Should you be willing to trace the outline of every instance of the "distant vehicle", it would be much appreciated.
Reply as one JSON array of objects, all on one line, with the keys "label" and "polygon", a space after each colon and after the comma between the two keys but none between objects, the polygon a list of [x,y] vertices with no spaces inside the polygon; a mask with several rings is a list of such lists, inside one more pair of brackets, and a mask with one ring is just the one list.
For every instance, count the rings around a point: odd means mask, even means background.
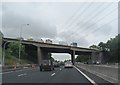
[{"label": "distant vehicle", "polygon": [[41,38],[40,41],[39,42],[45,43],[44,42]]},{"label": "distant vehicle", "polygon": [[96,64],[99,65],[101,63],[98,61],[93,61],[92,64]]},{"label": "distant vehicle", "polygon": [[52,40],[48,39],[46,39],[45,43],[49,43],[52,44]]},{"label": "distant vehicle", "polygon": [[69,45],[76,47],[77,47],[77,43],[73,42]]},{"label": "distant vehicle", "polygon": [[54,67],[60,67],[60,63],[58,62],[54,62]]},{"label": "distant vehicle", "polygon": [[101,63],[98,61],[95,63],[98,65]]},{"label": "distant vehicle", "polygon": [[26,40],[30,41],[33,41],[34,39],[31,37]]},{"label": "distant vehicle", "polygon": [[69,45],[67,43],[63,41],[59,41],[59,44],[62,45]]},{"label": "distant vehicle", "polygon": [[73,68],[72,62],[66,61],[68,62],[65,62],[64,68]]},{"label": "distant vehicle", "polygon": [[60,62],[60,66],[64,66],[65,65],[64,62]]},{"label": "distant vehicle", "polygon": [[50,71],[54,70],[54,66],[52,61],[50,60],[42,60],[41,64],[40,65],[40,71],[46,70],[50,70]]},{"label": "distant vehicle", "polygon": [[88,61],[86,62],[83,63],[85,64],[89,64]]}]

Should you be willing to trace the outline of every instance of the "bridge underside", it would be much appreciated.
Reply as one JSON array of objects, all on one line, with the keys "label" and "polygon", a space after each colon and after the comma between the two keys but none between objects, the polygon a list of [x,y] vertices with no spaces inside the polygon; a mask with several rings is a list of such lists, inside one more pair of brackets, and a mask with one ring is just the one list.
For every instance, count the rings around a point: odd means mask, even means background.
[{"label": "bridge underside", "polygon": [[[41,47],[41,49],[47,52],[52,53],[67,53],[72,54],[70,53],[74,50],[67,49],[63,49],[53,48],[47,48]],[[91,55],[93,53],[91,52],[87,52],[79,51],[75,51],[75,55]]]},{"label": "bridge underside", "polygon": [[48,54],[51,53],[67,53],[71,54],[71,60],[74,65],[75,59],[75,55],[89,55],[93,54],[90,52],[76,51],[68,49],[62,49],[54,48],[42,47],[38,47],[38,59],[39,65],[42,59],[47,59],[48,58],[49,60]]},{"label": "bridge underside", "polygon": [[37,47],[33,45],[25,45],[25,51],[27,54],[27,59],[35,63],[38,63],[37,56]]}]

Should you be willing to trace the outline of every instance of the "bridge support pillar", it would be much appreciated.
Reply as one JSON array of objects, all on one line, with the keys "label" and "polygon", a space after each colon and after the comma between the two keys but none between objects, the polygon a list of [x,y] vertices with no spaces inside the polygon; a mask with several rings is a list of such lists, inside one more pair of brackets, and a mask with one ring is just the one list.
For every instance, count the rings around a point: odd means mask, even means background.
[{"label": "bridge support pillar", "polygon": [[96,63],[97,62],[102,63],[102,59],[103,57],[102,52],[93,52],[92,55],[91,59],[91,63]]},{"label": "bridge support pillar", "polygon": [[71,54],[71,60],[74,66],[75,62],[75,51],[72,51]]},{"label": "bridge support pillar", "polygon": [[42,49],[43,48],[38,47],[37,49],[38,59],[38,64],[40,65],[42,60],[45,60],[50,59],[49,54],[47,51]]},{"label": "bridge support pillar", "polygon": [[38,56],[37,54],[38,60],[38,61],[39,66],[42,60],[42,51],[40,47],[37,47],[37,52]]},{"label": "bridge support pillar", "polygon": [[92,52],[91,59],[89,62],[91,63],[95,63],[97,59],[96,54],[95,56],[95,52]]},{"label": "bridge support pillar", "polygon": [[105,62],[103,60],[103,53],[101,52],[99,52],[99,58],[98,59],[100,63],[101,63]]}]

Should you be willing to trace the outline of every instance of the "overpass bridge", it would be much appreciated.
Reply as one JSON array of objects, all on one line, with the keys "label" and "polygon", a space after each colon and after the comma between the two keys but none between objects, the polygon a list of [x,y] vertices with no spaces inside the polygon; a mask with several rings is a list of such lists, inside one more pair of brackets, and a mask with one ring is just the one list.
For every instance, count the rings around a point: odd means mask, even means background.
[{"label": "overpass bridge", "polygon": [[[75,59],[75,55],[81,55],[82,54],[87,55],[91,55],[91,59],[94,61],[97,57],[98,58],[100,63],[101,61],[102,53],[100,51],[93,49],[88,48],[76,47],[64,45],[54,44],[45,43],[41,42],[35,41],[22,40],[21,43],[27,46],[27,45],[31,46],[35,46],[37,49],[36,48],[37,51],[36,56],[37,54],[38,63],[40,64],[43,58],[44,59],[48,59],[48,54],[51,53],[69,53],[71,56],[71,60],[74,65]],[[3,38],[3,44],[6,42],[15,42],[19,41],[19,39],[5,38]]]}]

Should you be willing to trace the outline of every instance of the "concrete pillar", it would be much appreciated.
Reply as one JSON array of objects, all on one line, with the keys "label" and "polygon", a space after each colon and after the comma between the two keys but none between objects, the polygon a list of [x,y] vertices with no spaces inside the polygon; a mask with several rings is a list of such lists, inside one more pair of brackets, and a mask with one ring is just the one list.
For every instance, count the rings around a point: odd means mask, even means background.
[{"label": "concrete pillar", "polygon": [[105,62],[103,60],[103,53],[101,52],[99,52],[99,56],[98,61],[101,63]]},{"label": "concrete pillar", "polygon": [[46,50],[44,50],[39,47],[37,48],[38,60],[38,64],[40,65],[42,60],[46,60],[49,59],[48,53],[49,54]]},{"label": "concrete pillar", "polygon": [[75,62],[75,51],[72,51],[71,56],[71,60],[74,66]]},{"label": "concrete pillar", "polygon": [[92,52],[91,57],[91,63],[95,63],[96,61],[96,59],[95,52]]},{"label": "concrete pillar", "polygon": [[91,62],[92,60],[92,63],[99,61],[97,62],[102,63],[103,57],[103,53],[101,52],[93,52],[92,55],[91,60],[92,58]]},{"label": "concrete pillar", "polygon": [[42,52],[40,47],[37,47],[37,52],[38,56],[37,54],[38,59],[38,63],[40,66],[42,59]]},{"label": "concrete pillar", "polygon": [[91,63],[92,62],[92,58],[90,54],[88,57],[89,57],[88,63]]}]

